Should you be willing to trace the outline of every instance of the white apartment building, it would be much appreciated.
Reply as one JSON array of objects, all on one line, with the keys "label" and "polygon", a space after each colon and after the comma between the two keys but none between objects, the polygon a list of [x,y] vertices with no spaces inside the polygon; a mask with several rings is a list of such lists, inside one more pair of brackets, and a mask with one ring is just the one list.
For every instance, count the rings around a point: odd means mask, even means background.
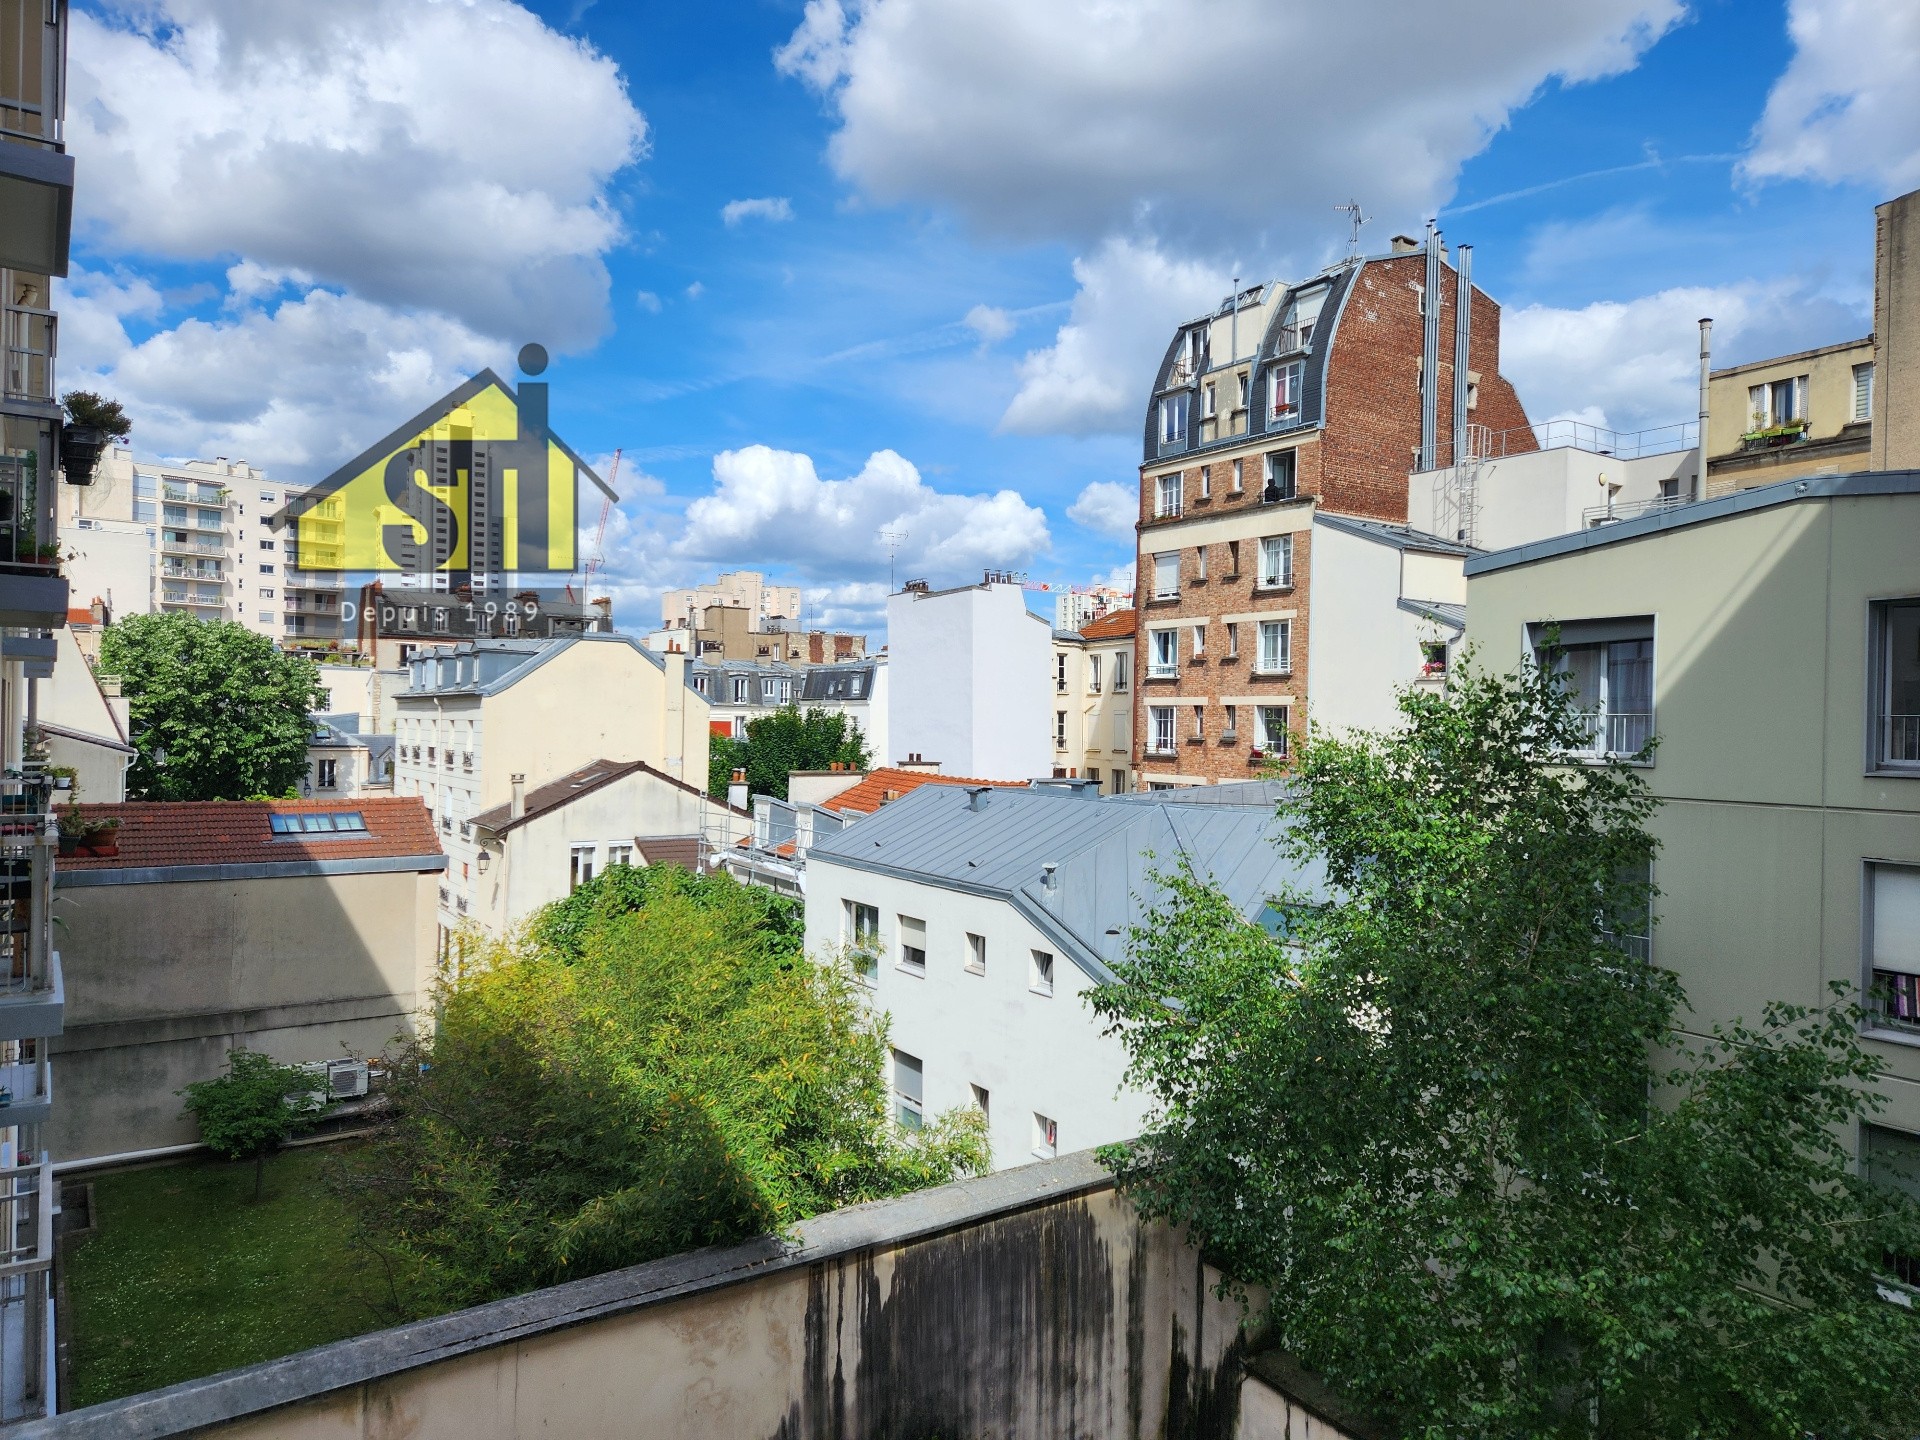
[{"label": "white apartment building", "polygon": [[395,697],[394,794],[422,796],[433,816],[450,861],[439,899],[440,953],[446,959],[454,931],[474,913],[479,856],[472,820],[482,812],[511,802],[513,776],[559,777],[598,760],[640,760],[673,779],[703,785],[707,772],[711,709],[688,683],[685,655],[651,653],[629,635],[591,633],[555,639],[478,641],[417,655],[410,663],[409,688]]},{"label": "white apartment building", "polygon": [[1047,729],[1051,711],[1051,629],[1045,618],[1026,609],[1024,586],[1014,577],[989,571],[981,584],[935,591],[916,581],[889,597],[887,614],[889,666],[886,739],[889,753],[875,760],[896,763],[913,753],[939,764],[944,773],[1020,780],[1050,774],[1054,755]]},{"label": "white apartment building", "polygon": [[815,833],[806,863],[808,951],[827,964],[846,956],[890,1024],[889,1074],[897,1119],[911,1129],[944,1111],[969,1106],[986,1111],[995,1169],[1133,1137],[1147,1112],[1147,1098],[1125,1084],[1126,1057],[1118,1040],[1104,1033],[1086,998],[1128,946],[1128,933],[1165,897],[1152,868],[1179,855],[1223,888],[1250,922],[1264,922],[1269,896],[1289,880],[1318,883],[1295,873],[1274,848],[1276,787],[1252,783],[1170,795],[1094,798],[1068,788],[996,789],[923,784],[836,834]]},{"label": "white apartment building", "polygon": [[1076,631],[1054,631],[1054,654],[1052,743],[1054,748],[1053,776],[1089,779],[1105,794],[1124,794],[1130,789],[1132,733],[1132,671],[1135,647],[1137,613],[1129,608],[1112,612]]},{"label": "white apartment building", "polygon": [[1102,586],[1072,588],[1055,596],[1054,630],[1059,631],[1078,631],[1097,620],[1118,611],[1133,608],[1133,592]]}]

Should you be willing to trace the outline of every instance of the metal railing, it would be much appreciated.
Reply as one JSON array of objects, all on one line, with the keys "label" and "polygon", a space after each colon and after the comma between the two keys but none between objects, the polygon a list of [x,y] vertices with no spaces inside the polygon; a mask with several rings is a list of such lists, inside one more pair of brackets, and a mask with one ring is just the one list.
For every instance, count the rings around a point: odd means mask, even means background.
[{"label": "metal railing", "polygon": [[1621,432],[1583,422],[1562,419],[1494,432],[1470,425],[1467,449],[1474,453],[1459,455],[1459,461],[1498,459],[1535,450],[1573,448],[1629,460],[1691,448],[1698,445],[1698,422],[1684,422],[1632,432]]},{"label": "metal railing", "polygon": [[7,400],[53,401],[55,394],[55,361],[57,353],[57,317],[53,311],[24,305],[6,304],[0,319],[0,348],[4,349],[4,395]]},{"label": "metal railing", "polygon": [[1679,508],[1694,503],[1690,497],[1674,496],[1624,504],[1610,503],[1587,507],[1582,512],[1582,528],[1593,528],[1611,523],[1616,523]]},{"label": "metal railing", "polygon": [[1275,355],[1281,356],[1306,351],[1311,345],[1312,325],[1304,327],[1283,325],[1277,330],[1276,339]]},{"label": "metal railing", "polygon": [[219,568],[211,569],[172,562],[162,561],[161,574],[166,578],[190,580],[208,584],[222,585],[226,582],[224,574]]},{"label": "metal railing", "polygon": [[187,503],[205,506],[224,506],[226,501],[217,488],[205,490],[199,487],[165,483],[161,487],[164,500],[179,503]]},{"label": "metal railing", "polygon": [[1588,741],[1579,753],[1601,756],[1631,756],[1643,750],[1653,735],[1653,712],[1596,712],[1588,713]]},{"label": "metal railing", "polygon": [[220,554],[225,550],[224,541],[217,535],[188,535],[178,538],[168,535],[163,531],[160,548],[165,552],[169,551],[178,553],[201,554],[205,553]]},{"label": "metal railing", "polygon": [[54,986],[51,908],[54,838],[44,804],[36,809],[30,796],[15,796],[21,808],[0,810],[0,1003],[42,995]]},{"label": "metal railing", "polygon": [[1883,737],[1882,758],[1886,763],[1903,764],[1920,763],[1920,714],[1885,713],[1881,717],[1881,729]]},{"label": "metal railing", "polygon": [[1150,662],[1147,669],[1148,679],[1158,679],[1177,678],[1179,671],[1178,662]]},{"label": "metal railing", "polygon": [[43,1045],[35,1059],[0,1064],[0,1123],[7,1123],[9,1107],[46,1102],[51,1096],[50,1064]]},{"label": "metal railing", "polygon": [[11,1277],[48,1269],[52,1260],[52,1228],[54,1205],[52,1167],[45,1161],[0,1170],[0,1277]]}]

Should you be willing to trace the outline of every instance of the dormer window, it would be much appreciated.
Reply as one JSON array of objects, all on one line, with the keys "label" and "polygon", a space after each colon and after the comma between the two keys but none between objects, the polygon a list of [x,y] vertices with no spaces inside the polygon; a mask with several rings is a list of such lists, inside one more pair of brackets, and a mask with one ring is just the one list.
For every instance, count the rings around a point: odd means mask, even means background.
[{"label": "dormer window", "polygon": [[1269,420],[1278,426],[1290,426],[1301,422],[1303,410],[1304,374],[1304,361],[1293,361],[1277,366],[1271,373],[1269,379]]},{"label": "dormer window", "polygon": [[1182,364],[1188,376],[1198,375],[1205,367],[1207,332],[1204,326],[1188,331],[1185,338],[1185,347]]},{"label": "dormer window", "polygon": [[1186,393],[1165,396],[1160,403],[1161,440],[1162,446],[1183,443],[1187,435],[1189,398]]}]

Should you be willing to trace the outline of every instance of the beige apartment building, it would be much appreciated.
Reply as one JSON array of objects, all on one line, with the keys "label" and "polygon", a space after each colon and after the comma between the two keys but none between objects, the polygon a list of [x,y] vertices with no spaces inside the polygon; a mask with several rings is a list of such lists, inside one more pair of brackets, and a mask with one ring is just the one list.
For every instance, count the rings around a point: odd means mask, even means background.
[{"label": "beige apartment building", "polygon": [[[1490,667],[1546,658],[1569,672],[1594,715],[1593,753],[1635,754],[1652,735],[1660,741],[1644,773],[1661,804],[1651,825],[1660,842],[1651,958],[1685,983],[1696,1032],[1738,1016],[1755,1023],[1770,1000],[1819,1006],[1836,980],[1873,1009],[1863,1040],[1887,1065],[1884,1112],[1858,1139],[1868,1170],[1920,1155],[1920,560],[1920,476],[1896,472],[1807,477],[1478,557],[1468,562],[1467,634]],[[1545,651],[1547,625],[1560,626],[1558,652]]]},{"label": "beige apartment building", "polygon": [[746,613],[752,630],[766,630],[774,620],[797,622],[801,619],[802,596],[798,586],[767,585],[764,573],[752,571],[723,572],[714,582],[666,591],[661,598],[663,628],[699,628],[702,613],[711,608],[739,609]]},{"label": "beige apartment building", "polygon": [[1124,794],[1129,790],[1131,773],[1133,664],[1137,614],[1131,607],[1110,612],[1076,630],[1055,630],[1053,638],[1053,775],[1057,778],[1085,778],[1097,783],[1102,794]]}]

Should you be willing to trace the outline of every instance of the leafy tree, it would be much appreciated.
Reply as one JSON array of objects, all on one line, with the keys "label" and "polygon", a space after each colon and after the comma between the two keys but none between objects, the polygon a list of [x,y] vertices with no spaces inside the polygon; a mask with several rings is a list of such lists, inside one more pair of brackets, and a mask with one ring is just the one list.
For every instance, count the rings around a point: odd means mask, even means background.
[{"label": "leafy tree", "polygon": [[99,669],[122,678],[137,755],[127,775],[130,798],[153,800],[228,800],[291,794],[306,770],[312,714],[327,702],[313,661],[279,651],[270,640],[230,621],[203,621],[174,612],[130,616],[109,627],[103,634]]},{"label": "leafy tree", "polygon": [[857,722],[844,713],[790,705],[747,722],[745,742],[716,736],[710,748],[709,791],[716,798],[724,798],[733,768],[745,768],[749,792],[787,799],[789,773],[795,770],[825,769],[836,762],[857,770],[867,769],[872,758]]},{"label": "leafy tree", "polygon": [[124,440],[131,434],[132,422],[125,414],[121,403],[90,391],[75,390],[64,393],[62,400],[69,419],[74,426],[95,427],[112,437]]},{"label": "leafy tree", "polygon": [[253,1200],[261,1199],[265,1158],[287,1141],[311,1129],[325,1108],[323,1100],[315,1094],[313,1077],[298,1068],[285,1066],[258,1052],[235,1050],[228,1052],[228,1074],[213,1079],[191,1083],[181,1092],[186,1098],[185,1111],[198,1122],[204,1143],[218,1156],[233,1161],[252,1159],[255,1165]]},{"label": "leafy tree", "polygon": [[789,959],[804,942],[804,912],[800,902],[756,886],[743,886],[723,872],[691,873],[669,865],[640,866],[614,865],[575,889],[570,895],[545,907],[534,919],[529,930],[535,942],[569,961],[581,958],[592,932],[661,898],[683,899],[701,910],[722,910],[734,919],[737,940],[764,958]]},{"label": "leafy tree", "polygon": [[1308,739],[1296,761],[1285,849],[1300,863],[1325,864],[1326,894],[1278,896],[1279,934],[1243,922],[1222,895],[1184,874],[1094,1003],[1127,1045],[1133,1073],[1159,1102],[1144,1136],[1108,1155],[1146,1212],[1188,1226],[1236,1284],[1267,1287],[1275,1339],[1406,1436],[1804,1437],[1912,1435],[1920,1404],[1920,1316],[1881,1298],[1888,1254],[1920,1254],[1917,1207],[1852,1175],[1843,1140],[1880,1101],[1869,1089],[1882,1067],[1857,1045],[1857,1009],[1770,1006],[1758,1025],[1733,1024],[1691,1041],[1674,1028],[1685,998],[1675,977],[1634,956],[1647,922],[1650,794],[1630,766],[1563,763],[1591,732],[1556,679],[1531,669],[1513,677],[1459,674],[1448,697],[1403,696],[1397,731]]},{"label": "leafy tree", "polygon": [[390,1274],[407,1276],[415,1310],[465,1304],[782,1228],[819,1211],[945,1181],[986,1163],[984,1134],[975,1115],[948,1116],[915,1138],[893,1125],[883,1075],[886,1044],[849,976],[809,961],[761,896],[722,876],[709,881],[669,867],[632,880],[633,908],[616,901],[630,877],[602,887],[584,918],[544,916],[514,945],[498,947],[445,989],[437,1031],[393,1070],[394,1124],[353,1159],[342,1190],[358,1207],[366,1240]]}]

